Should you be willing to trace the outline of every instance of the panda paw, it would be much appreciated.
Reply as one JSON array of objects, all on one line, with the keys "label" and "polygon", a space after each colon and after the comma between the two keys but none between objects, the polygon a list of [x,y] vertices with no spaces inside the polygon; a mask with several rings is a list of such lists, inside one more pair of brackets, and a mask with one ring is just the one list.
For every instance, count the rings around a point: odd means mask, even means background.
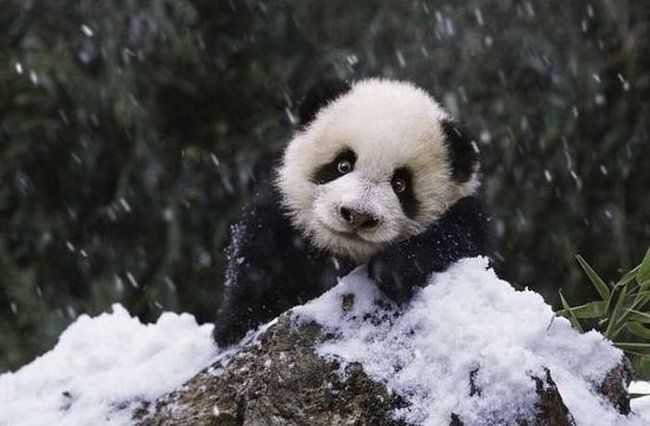
[{"label": "panda paw", "polygon": [[377,285],[384,294],[397,303],[407,302],[412,296],[416,287],[421,283],[418,279],[418,274],[410,271],[394,259],[391,259],[387,256],[378,256],[370,260],[368,267],[368,271],[369,277],[375,281]]}]

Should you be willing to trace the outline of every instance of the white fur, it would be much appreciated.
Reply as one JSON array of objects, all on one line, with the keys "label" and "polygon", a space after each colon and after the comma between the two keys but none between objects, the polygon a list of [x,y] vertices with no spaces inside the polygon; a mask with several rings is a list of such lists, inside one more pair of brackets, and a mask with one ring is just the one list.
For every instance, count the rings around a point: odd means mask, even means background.
[{"label": "white fur", "polygon": [[[378,79],[368,79],[355,83],[351,90],[320,110],[316,117],[306,129],[296,133],[286,149],[276,184],[283,196],[283,202],[295,226],[307,235],[317,247],[361,261],[365,261],[388,243],[420,233],[457,200],[475,192],[478,185],[477,171],[467,183],[459,185],[453,181],[440,122],[449,115],[423,90],[409,83]],[[395,168],[408,166],[413,173],[414,192],[419,203],[417,216],[411,220],[403,213],[397,197],[390,185]],[[331,161],[344,148],[351,148],[357,154],[357,161],[352,172],[324,185],[317,185],[310,180],[320,166]],[[376,228],[349,233],[337,210],[343,205],[371,213],[381,220]]]}]

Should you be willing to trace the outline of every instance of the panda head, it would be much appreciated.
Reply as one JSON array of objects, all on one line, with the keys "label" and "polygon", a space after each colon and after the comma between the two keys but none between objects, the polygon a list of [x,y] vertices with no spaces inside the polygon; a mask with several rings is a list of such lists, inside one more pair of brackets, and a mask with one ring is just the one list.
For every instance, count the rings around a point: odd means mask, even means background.
[{"label": "panda head", "polygon": [[326,81],[313,88],[304,99],[299,109],[300,126],[287,146],[275,185],[282,195],[282,201],[294,224],[317,248],[364,263],[386,245],[422,232],[458,200],[475,192],[478,186],[478,156],[470,139],[445,111],[423,90],[409,83],[379,79],[367,79],[351,84],[340,81]]}]

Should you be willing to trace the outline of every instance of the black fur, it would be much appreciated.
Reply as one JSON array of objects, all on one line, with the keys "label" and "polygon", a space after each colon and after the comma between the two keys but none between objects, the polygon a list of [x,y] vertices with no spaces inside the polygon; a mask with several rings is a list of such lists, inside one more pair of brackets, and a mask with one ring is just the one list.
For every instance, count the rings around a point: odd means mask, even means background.
[{"label": "black fur", "polygon": [[475,170],[479,160],[479,157],[472,144],[472,140],[466,129],[455,122],[450,120],[442,120],[442,127],[446,140],[446,144],[450,153],[450,160],[452,171],[452,178],[459,183],[463,183],[467,181]]},{"label": "black fur", "polygon": [[[230,246],[228,250],[226,281],[224,299],[215,322],[214,338],[222,346],[235,343],[250,330],[268,321],[288,309],[318,296],[337,283],[337,278],[346,275],[357,265],[348,259],[340,258],[335,259],[329,254],[317,251],[292,225],[280,207],[280,195],[268,185],[259,191],[246,209],[240,222],[232,228]],[[369,272],[385,293],[396,300],[406,300],[415,286],[423,285],[429,273],[442,270],[459,258],[487,253],[486,221],[481,202],[474,196],[459,201],[425,232],[412,238],[395,244],[373,258],[369,263]]]},{"label": "black fur", "polygon": [[352,270],[351,262],[344,259],[335,260],[331,255],[315,250],[303,236],[295,230],[281,209],[280,196],[269,184],[261,188],[245,209],[241,219],[231,230],[231,239],[227,254],[227,269],[223,301],[215,322],[214,337],[221,346],[235,343],[250,330],[294,306],[305,302],[319,295],[336,283],[337,276],[344,276]]},{"label": "black fur", "polygon": [[325,184],[334,180],[343,175],[338,169],[338,162],[345,160],[349,161],[352,167],[348,173],[353,170],[357,157],[355,153],[350,149],[345,149],[338,154],[333,160],[320,167],[313,176],[312,181],[320,185]]},{"label": "black fur", "polygon": [[476,196],[469,196],[458,201],[424,232],[406,240],[394,244],[372,258],[368,265],[369,274],[374,279],[385,294],[397,301],[407,300],[416,286],[425,284],[426,277],[433,272],[443,271],[452,263],[462,258],[488,254],[489,248],[488,225],[482,201]]},{"label": "black fur", "polygon": [[403,179],[406,184],[406,189],[402,192],[396,194],[400,203],[402,209],[405,215],[410,218],[414,218],[417,213],[419,204],[415,196],[413,189],[412,172],[407,167],[403,167],[396,170],[395,171],[392,179]]},{"label": "black fur", "polygon": [[349,91],[351,87],[347,82],[337,79],[327,79],[319,82],[308,91],[300,104],[298,112],[300,127],[304,127],[311,123],[316,116],[319,110],[337,98]]}]

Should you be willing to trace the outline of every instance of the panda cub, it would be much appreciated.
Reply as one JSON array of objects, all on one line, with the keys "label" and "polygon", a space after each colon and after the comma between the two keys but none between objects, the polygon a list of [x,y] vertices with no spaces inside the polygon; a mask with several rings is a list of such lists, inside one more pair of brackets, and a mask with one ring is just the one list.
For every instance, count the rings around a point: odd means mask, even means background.
[{"label": "panda cub", "polygon": [[410,83],[380,79],[366,79],[351,84],[336,80],[323,82],[308,92],[299,108],[299,125],[270,181],[261,186],[232,230],[223,302],[216,319],[214,335],[218,344],[225,346],[236,342],[248,331],[270,320],[286,310],[320,295],[358,265],[367,264],[368,273],[387,296],[398,302],[407,301],[416,287],[424,284],[429,273],[443,270],[459,258],[487,254],[487,218],[477,195],[479,166],[477,152],[464,130],[423,90]]}]

